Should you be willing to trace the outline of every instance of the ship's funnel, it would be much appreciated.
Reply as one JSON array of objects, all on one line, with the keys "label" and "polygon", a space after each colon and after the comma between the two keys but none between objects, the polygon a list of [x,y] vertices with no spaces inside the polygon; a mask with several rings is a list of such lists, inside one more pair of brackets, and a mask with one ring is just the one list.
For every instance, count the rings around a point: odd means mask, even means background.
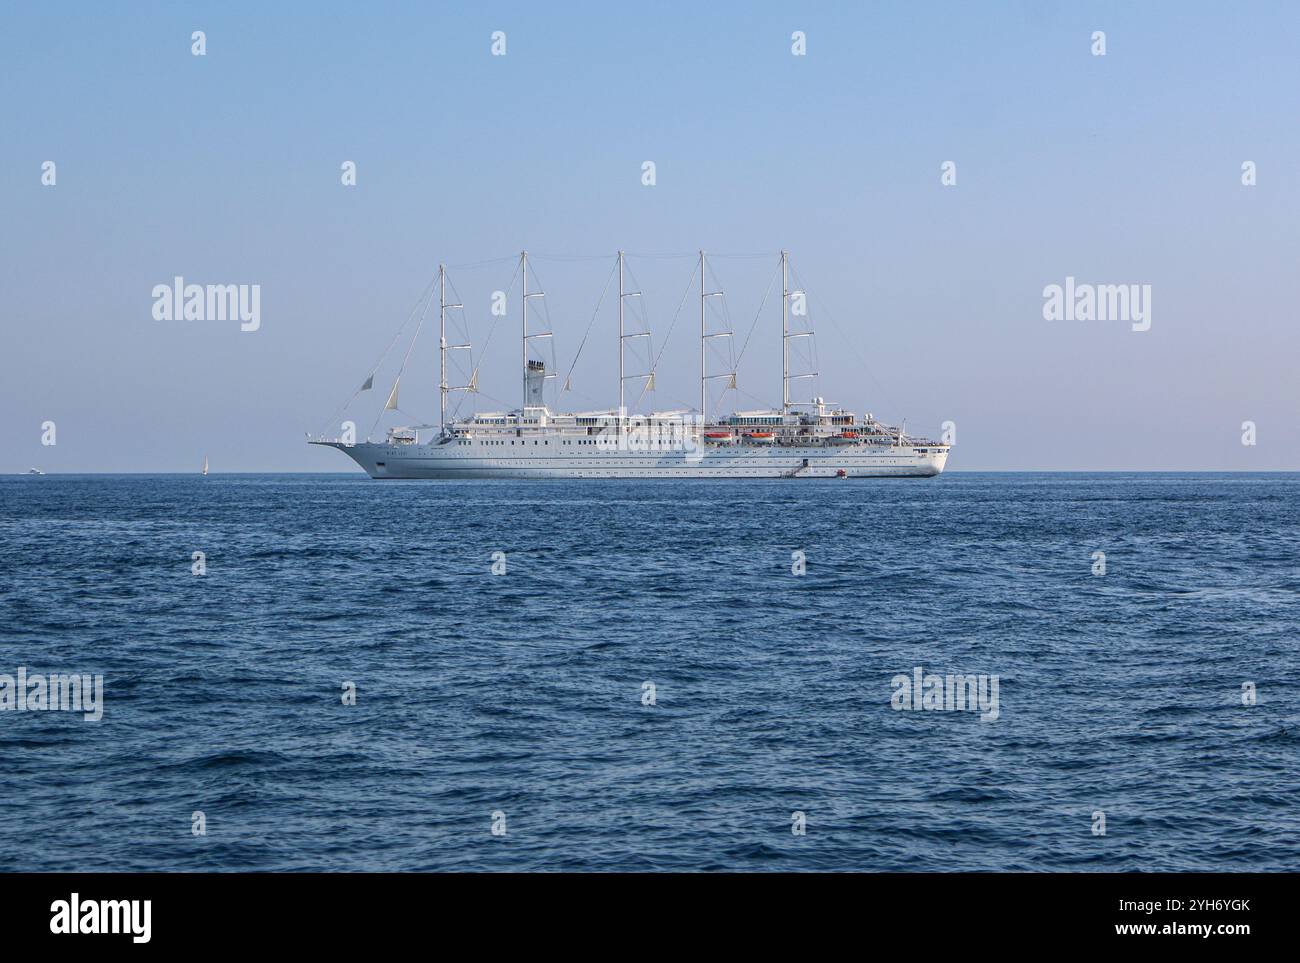
[{"label": "ship's funnel", "polygon": [[526,405],[530,407],[543,407],[543,388],[546,377],[546,367],[543,361],[528,360],[526,370]]}]

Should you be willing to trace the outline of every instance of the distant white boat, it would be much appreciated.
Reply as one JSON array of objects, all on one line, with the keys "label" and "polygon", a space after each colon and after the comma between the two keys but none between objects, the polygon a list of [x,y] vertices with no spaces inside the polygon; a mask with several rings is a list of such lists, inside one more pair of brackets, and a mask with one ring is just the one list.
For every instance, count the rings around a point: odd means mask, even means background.
[{"label": "distant white boat", "polygon": [[36,468],[29,468],[24,474],[31,475],[43,475],[46,473]]},{"label": "distant white boat", "polygon": [[208,456],[205,455],[204,460],[202,471],[202,475],[207,476],[209,472],[209,467]]}]

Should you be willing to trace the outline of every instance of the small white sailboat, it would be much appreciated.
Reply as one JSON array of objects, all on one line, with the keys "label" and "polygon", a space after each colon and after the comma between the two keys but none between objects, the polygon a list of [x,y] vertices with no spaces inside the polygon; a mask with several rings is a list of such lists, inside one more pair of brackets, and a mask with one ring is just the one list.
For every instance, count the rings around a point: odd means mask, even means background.
[{"label": "small white sailboat", "polygon": [[207,476],[209,473],[209,465],[208,456],[205,455],[204,460],[202,471],[202,475]]}]

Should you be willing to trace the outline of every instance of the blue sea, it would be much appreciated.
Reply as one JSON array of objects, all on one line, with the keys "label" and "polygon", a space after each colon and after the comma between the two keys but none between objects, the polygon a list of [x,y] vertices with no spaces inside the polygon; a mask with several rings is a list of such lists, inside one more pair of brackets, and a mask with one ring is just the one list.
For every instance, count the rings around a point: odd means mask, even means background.
[{"label": "blue sea", "polygon": [[[566,870],[599,871],[1297,870],[1300,858],[1300,474],[986,474],[951,472],[933,480],[755,481],[374,482],[358,475],[70,476],[0,478],[0,674],[71,672],[103,675],[103,718],[67,711],[0,711],[0,840],[7,870]],[[897,707],[898,680],[921,672],[998,677],[997,712]]]}]

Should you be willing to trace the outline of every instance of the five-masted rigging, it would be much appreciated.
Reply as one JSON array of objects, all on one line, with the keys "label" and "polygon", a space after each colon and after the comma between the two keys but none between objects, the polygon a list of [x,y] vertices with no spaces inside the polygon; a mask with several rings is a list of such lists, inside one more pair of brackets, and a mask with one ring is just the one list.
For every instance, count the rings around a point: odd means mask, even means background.
[{"label": "five-masted rigging", "polygon": [[[709,381],[725,380],[725,390],[738,388],[734,354],[727,370],[710,371],[709,350],[711,342],[734,338],[734,330],[710,330],[708,304],[711,299],[725,299],[724,290],[708,290],[707,278],[710,273],[706,251],[699,250],[696,268],[699,274],[700,358],[700,398],[698,408],[701,420],[707,424],[709,416]],[[546,297],[544,290],[529,291],[528,251],[519,254],[521,306],[520,317],[522,397],[521,410],[539,405],[535,381],[555,378],[555,372],[545,372],[543,362],[532,363],[529,350],[530,341],[554,337],[551,331],[532,331],[529,327],[529,301]],[[626,385],[630,380],[643,382],[641,395],[655,387],[655,362],[648,371],[627,374],[625,351],[628,341],[651,337],[650,331],[627,331],[625,310],[628,299],[642,298],[643,291],[627,291],[625,280],[625,251],[615,253],[618,288],[618,407],[621,417],[626,417],[627,407]],[[446,264],[440,264],[438,272],[439,308],[439,430],[446,433],[448,394],[454,391],[477,392],[478,368],[472,368],[468,384],[452,385],[448,383],[447,351],[472,350],[470,342],[448,344],[447,339],[447,311],[465,307],[446,300],[447,273]],[[791,402],[790,381],[816,377],[816,372],[790,373],[790,342],[794,339],[812,337],[812,330],[792,331],[789,323],[791,300],[805,294],[789,288],[788,252],[782,249],[780,256],[782,295],[782,412],[814,402]]]},{"label": "five-masted rigging", "polygon": [[[734,337],[725,306],[725,294],[711,270],[706,252],[699,250],[693,273],[699,273],[699,419],[707,425],[710,418],[710,382],[723,381],[723,391],[738,390]],[[448,343],[448,312],[465,309],[462,300],[448,301],[450,280],[446,264],[439,264],[436,284],[438,293],[438,351],[439,435],[449,432],[448,413],[450,392],[478,392],[479,367],[474,361],[472,344],[466,332],[464,341]],[[520,281],[520,337],[522,392],[520,413],[531,408],[544,409],[543,383],[557,376],[542,360],[534,360],[530,353],[530,342],[553,338],[553,332],[530,329],[530,302],[545,298],[545,290],[530,290],[529,254],[526,250],[517,255]],[[627,382],[641,382],[637,405],[646,392],[654,390],[659,356],[648,360],[648,370],[632,373],[627,372],[626,355],[627,342],[651,338],[650,329],[628,331],[626,312],[629,299],[643,299],[643,291],[626,288],[626,252],[619,250],[615,254],[618,302],[618,417],[627,419]],[[779,255],[781,290],[781,341],[782,391],[780,412],[817,405],[819,400],[795,401],[791,398],[791,381],[818,377],[816,371],[791,373],[792,341],[813,336],[812,329],[794,330],[790,323],[792,314],[806,316],[805,292],[791,289],[788,251],[782,250]],[[468,380],[463,385],[448,382],[449,352],[468,351]],[[384,410],[397,410],[397,385],[396,381]],[[709,304],[716,299],[722,305],[711,327]],[[361,390],[369,388],[374,378],[373,370]],[[643,328],[647,327],[643,309],[638,312]],[[725,340],[728,347],[725,354],[716,348]],[[756,326],[764,310],[761,304],[755,322]],[[709,277],[716,282],[711,291]],[[726,359],[722,370],[715,370]]]},{"label": "five-masted rigging", "polygon": [[[663,346],[656,355],[647,340],[648,370],[629,374],[625,358],[628,341],[651,337],[641,288],[620,249],[573,361],[575,367],[616,275],[618,300],[618,409],[579,412],[554,410],[545,404],[544,383],[558,375],[533,354],[532,342],[553,337],[545,307],[546,331],[534,327],[531,302],[545,298],[545,291],[533,287],[527,250],[518,256],[522,398],[518,409],[447,417],[451,391],[479,392],[479,370],[466,328],[463,343],[448,343],[448,314],[465,308],[444,263],[437,270],[439,424],[389,428],[384,441],[356,441],[353,423],[343,422],[343,436],[313,441],[342,449],[375,478],[804,477],[932,476],[943,472],[950,446],[908,437],[904,430],[879,422],[868,412],[861,418],[814,395],[807,401],[792,400],[792,381],[818,377],[815,370],[792,372],[793,345],[814,335],[807,323],[807,298],[785,250],[780,251],[782,388],[780,406],[714,415],[710,413],[710,382],[741,394],[736,373],[777,280],[774,272],[738,355],[725,294],[702,249],[668,330],[669,338],[699,273],[699,404],[693,416],[690,407],[628,416],[627,381],[641,381],[642,389],[633,405],[638,407],[646,390],[653,390]],[[420,317],[383,410],[398,410],[398,386],[432,302],[432,281],[406,322]],[[466,384],[450,384],[448,351],[470,351]],[[509,316],[504,292],[493,292],[493,323],[483,347],[489,347],[497,319]],[[641,330],[627,329],[628,299],[634,299]],[[371,389],[384,353],[352,397]],[[436,427],[438,436],[421,443],[419,431]],[[808,351],[809,368],[816,369],[815,352]],[[567,374],[559,395],[571,390]],[[626,275],[632,275],[635,289],[629,291]]]}]

